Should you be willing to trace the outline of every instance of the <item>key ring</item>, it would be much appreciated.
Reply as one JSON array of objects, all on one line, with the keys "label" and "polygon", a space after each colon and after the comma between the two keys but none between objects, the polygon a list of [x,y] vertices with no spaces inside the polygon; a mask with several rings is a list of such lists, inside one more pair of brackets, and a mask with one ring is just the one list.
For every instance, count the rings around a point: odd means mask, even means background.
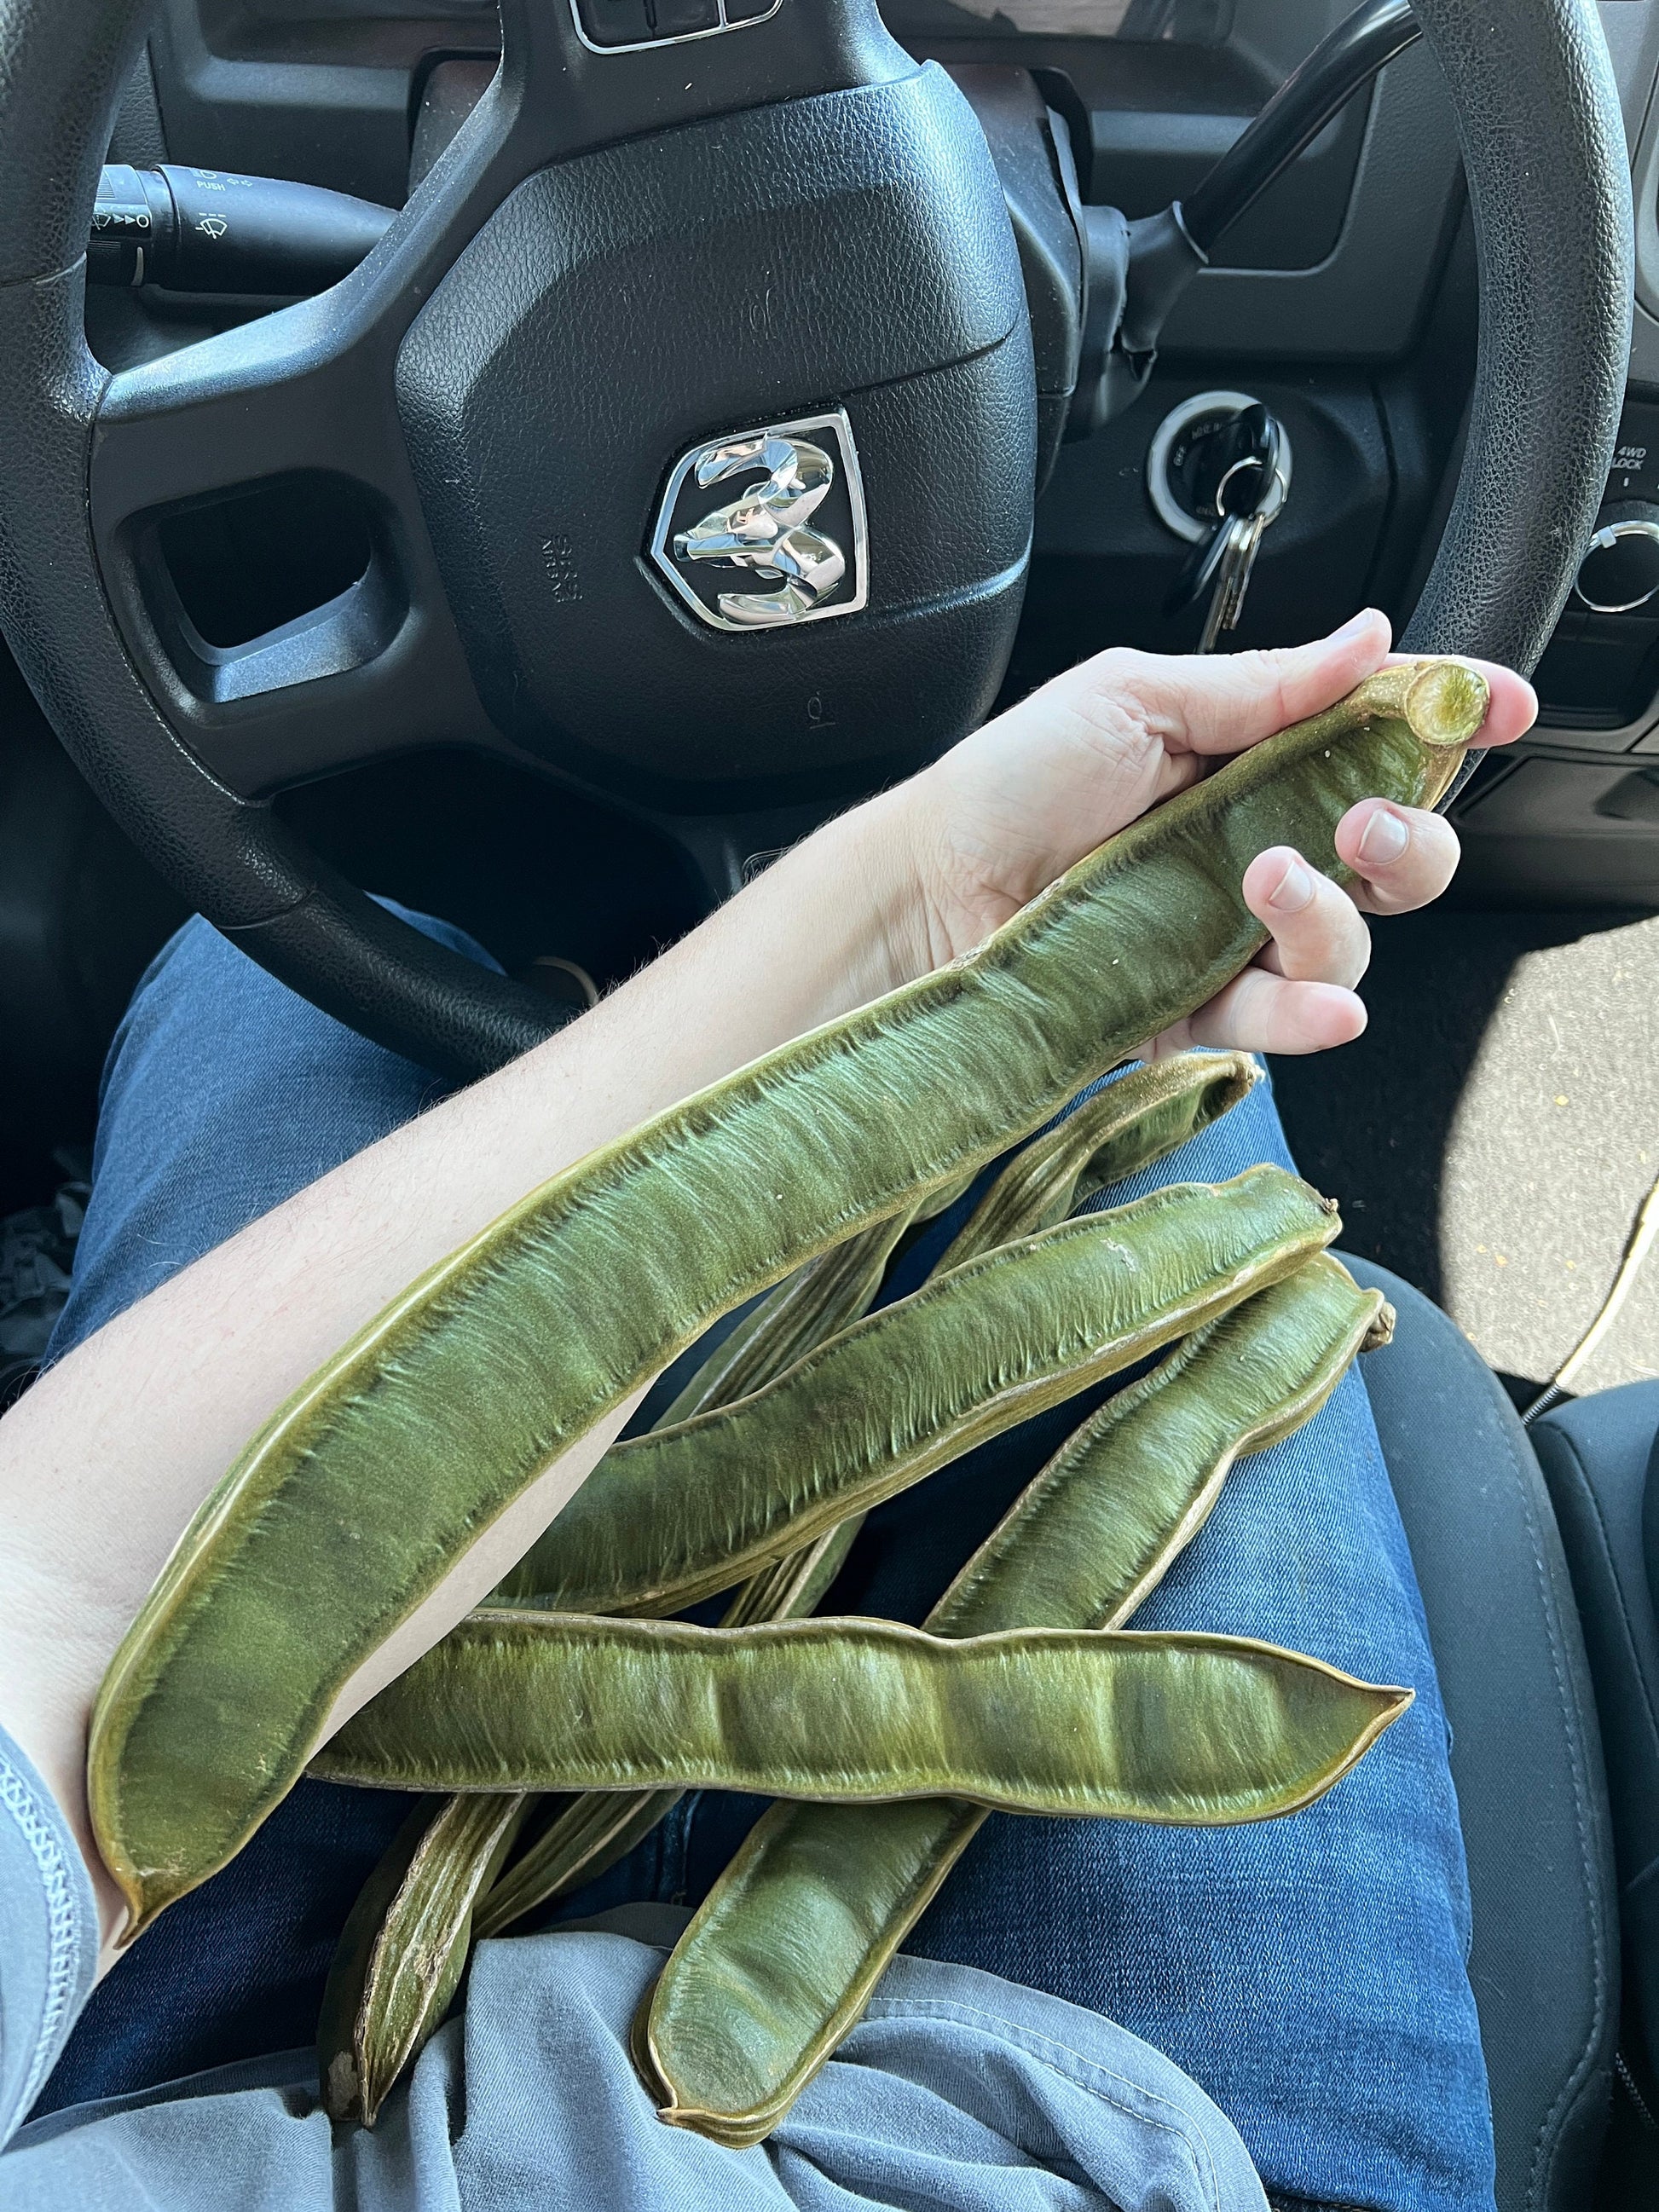
[{"label": "key ring", "polygon": [[1260,498],[1246,517],[1231,518],[1224,499],[1228,486],[1242,469],[1263,470],[1267,465],[1262,456],[1246,453],[1228,468],[1218,485],[1213,500],[1218,519],[1224,522],[1231,519],[1247,520],[1259,514],[1268,525],[1276,520],[1285,503],[1288,488],[1283,471],[1275,464],[1273,471],[1273,481],[1264,498]]}]

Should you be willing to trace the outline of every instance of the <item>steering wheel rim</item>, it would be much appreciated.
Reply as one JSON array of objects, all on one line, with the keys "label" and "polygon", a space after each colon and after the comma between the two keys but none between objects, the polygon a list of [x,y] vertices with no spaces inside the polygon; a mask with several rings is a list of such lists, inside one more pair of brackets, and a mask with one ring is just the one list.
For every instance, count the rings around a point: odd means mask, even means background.
[{"label": "steering wheel rim", "polygon": [[[0,0],[0,132],[15,182],[0,252],[0,355],[15,367],[0,386],[0,627],[61,739],[118,821],[200,910],[276,975],[363,1034],[448,1074],[476,1076],[517,1055],[561,1024],[560,1009],[412,932],[325,866],[286,829],[264,793],[215,763],[178,698],[161,698],[118,589],[128,520],[159,485],[191,478],[146,474],[167,441],[235,437],[259,404],[257,376],[192,390],[191,354],[171,357],[161,406],[142,378],[112,379],[90,356],[82,328],[85,228],[112,111],[148,29],[150,0]],[[1627,371],[1632,290],[1628,169],[1616,88],[1589,0],[1416,0],[1457,113],[1475,222],[1482,295],[1476,385],[1462,475],[1437,556],[1404,640],[1410,649],[1477,653],[1531,671],[1565,602],[1611,462]],[[893,88],[933,81],[886,38],[872,6],[785,0],[787,40],[754,26],[710,46],[738,52],[731,106],[713,114],[676,112],[682,55],[639,78],[645,122],[763,136],[787,102],[794,134],[813,100],[867,100],[914,133],[902,251],[926,258],[948,229],[951,361],[1000,361],[1000,384],[960,413],[982,423],[978,475],[990,471],[990,505],[975,527],[1000,549],[955,595],[971,612],[973,647],[929,659],[964,672],[938,712],[963,728],[988,705],[1018,606],[1030,529],[1030,376],[1012,374],[1024,311],[1000,191],[975,129],[959,131],[933,91],[899,94]],[[578,82],[574,126],[529,149],[498,127],[538,88],[526,0],[504,0],[508,56],[484,110],[447,154],[386,243],[343,289],[278,317],[289,381],[330,356],[329,318],[372,310],[378,286],[444,279],[506,203],[545,161],[608,143],[588,78]],[[496,733],[479,703],[480,665],[435,621],[410,655],[398,710],[491,743]],[[467,587],[406,521],[410,509],[388,495],[387,532],[404,532],[398,559],[447,595]],[[407,422],[359,410],[364,438],[386,437],[390,471],[409,470]],[[830,151],[851,128],[844,107],[829,118]],[[919,360],[945,361],[946,337],[934,331]],[[902,379],[907,357],[888,349],[882,369]],[[426,454],[429,477],[448,465],[441,443]],[[382,368],[393,379],[405,323]]]}]

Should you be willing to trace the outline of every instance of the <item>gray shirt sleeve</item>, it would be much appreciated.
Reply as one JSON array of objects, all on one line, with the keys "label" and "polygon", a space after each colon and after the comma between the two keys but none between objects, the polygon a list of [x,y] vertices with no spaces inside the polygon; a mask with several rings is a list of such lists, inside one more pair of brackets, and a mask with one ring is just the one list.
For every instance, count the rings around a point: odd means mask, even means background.
[{"label": "gray shirt sleeve", "polygon": [[[482,1944],[474,1961],[467,2011],[436,2035],[372,2131],[350,2130],[335,2141],[316,2094],[314,2053],[289,2052],[121,2099],[59,2111],[20,2130],[0,2157],[0,2202],[8,2212],[585,2212],[615,2204],[635,2212],[841,2212],[945,2203],[962,2212],[1267,2212],[1260,2183],[1237,2133],[1198,2086],[1163,2056],[1103,2017],[975,1970],[900,1957],[887,1972],[865,2017],[766,2144],[732,2151],[659,2122],[628,2057],[629,2025],[689,1915],[665,1907],[634,1907],[586,1927]],[[94,1978],[96,1924],[90,1884],[61,1815],[26,1759],[0,1735],[0,2120],[9,2135],[51,2069]]]},{"label": "gray shirt sleeve", "polygon": [[97,1948],[96,1908],[88,1873],[60,1810],[33,1767],[8,1735],[0,1730],[0,2145],[9,2140],[44,2083],[94,1983]]}]

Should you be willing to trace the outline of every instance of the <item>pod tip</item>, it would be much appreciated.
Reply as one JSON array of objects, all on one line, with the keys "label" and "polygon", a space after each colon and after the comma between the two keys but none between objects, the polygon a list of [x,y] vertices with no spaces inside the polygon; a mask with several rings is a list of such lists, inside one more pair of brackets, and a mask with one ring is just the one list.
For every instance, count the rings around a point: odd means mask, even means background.
[{"label": "pod tip", "polygon": [[1397,1319],[1396,1310],[1388,1301],[1382,1300],[1360,1346],[1360,1352],[1364,1353],[1388,1347],[1394,1340]]},{"label": "pod tip", "polygon": [[197,1885],[179,1880],[164,1869],[135,1869],[111,1852],[94,1823],[94,1837],[106,1868],[126,1906],[126,1918],[112,1942],[116,1952],[124,1952],[154,1924],[164,1910]]},{"label": "pod tip", "polygon": [[1425,744],[1437,747],[1462,747],[1472,742],[1484,723],[1491,700],[1487,679],[1477,670],[1459,660],[1439,659],[1422,662],[1412,679],[1404,701],[1405,716],[1414,735]]},{"label": "pod tip", "polygon": [[118,1953],[124,1952],[152,1925],[162,1907],[160,1904],[153,1903],[147,1906],[141,1902],[136,1902],[129,1893],[126,1919],[113,1940],[113,1948]]}]

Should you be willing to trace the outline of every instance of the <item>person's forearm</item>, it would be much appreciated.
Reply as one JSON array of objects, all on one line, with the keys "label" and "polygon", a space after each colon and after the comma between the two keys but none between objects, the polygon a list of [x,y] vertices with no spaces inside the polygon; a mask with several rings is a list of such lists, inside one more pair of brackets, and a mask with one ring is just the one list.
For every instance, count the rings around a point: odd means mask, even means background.
[{"label": "person's forearm", "polygon": [[[661,958],[550,1042],[400,1129],[244,1231],[120,1316],[46,1375],[0,1425],[0,1717],[35,1762],[84,1838],[82,1765],[90,1702],[117,1644],[187,1521],[252,1431],[299,1383],[408,1283],[538,1184],[586,1153],[764,1052],[902,981],[917,956],[903,799],[877,800],[822,830]],[[387,1678],[497,1580],[592,1464],[621,1424],[619,1414],[589,1437],[485,1537],[381,1668]]]}]

